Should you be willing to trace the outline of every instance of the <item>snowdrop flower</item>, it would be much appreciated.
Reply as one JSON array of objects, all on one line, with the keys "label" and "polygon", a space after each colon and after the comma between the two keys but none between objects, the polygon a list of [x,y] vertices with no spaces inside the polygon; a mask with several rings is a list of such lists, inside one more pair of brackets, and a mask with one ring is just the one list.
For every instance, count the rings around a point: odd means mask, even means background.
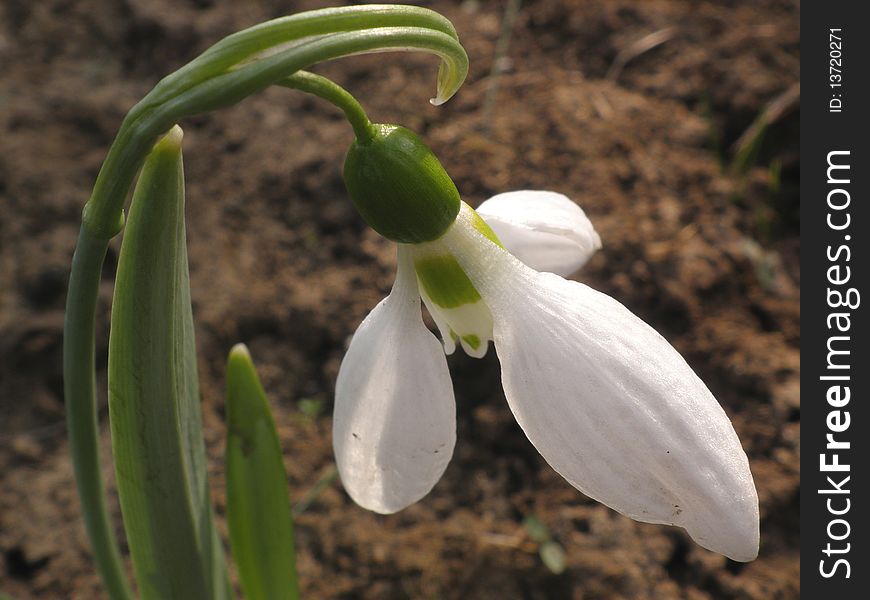
[{"label": "snowdrop flower", "polygon": [[[483,357],[491,340],[501,365],[503,388],[510,408],[529,440],[551,466],[579,491],[638,521],[682,526],[699,545],[741,562],[755,559],[759,542],[758,499],[746,456],[725,411],[676,350],[658,333],[614,299],[583,284],[562,278],[584,263],[601,244],[585,213],[566,197],[550,192],[528,191],[497,195],[481,205],[480,214],[461,202],[451,180],[419,138],[405,129],[384,126],[375,143],[353,144],[345,165],[345,180],[355,204],[373,228],[398,243],[398,272],[391,293],[369,313],[354,335],[340,369],[336,389],[333,440],[337,464],[344,487],[357,504],[379,513],[395,513],[425,496],[443,475],[455,445],[455,400],[445,357],[459,343],[470,356]],[[420,303],[422,298],[442,334],[443,346],[423,324]]]}]

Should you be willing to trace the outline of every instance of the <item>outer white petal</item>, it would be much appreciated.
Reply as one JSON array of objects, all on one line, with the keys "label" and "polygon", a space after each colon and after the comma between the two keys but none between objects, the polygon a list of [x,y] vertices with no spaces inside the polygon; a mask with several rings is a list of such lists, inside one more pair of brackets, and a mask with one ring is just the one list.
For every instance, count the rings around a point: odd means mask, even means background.
[{"label": "outer white petal", "polygon": [[368,509],[384,514],[396,512],[419,500],[429,492],[442,475],[451,457],[455,443],[455,404],[452,386],[442,346],[423,324],[416,278],[405,248],[400,246],[397,279],[389,296],[374,308],[355,333],[338,375],[333,426],[333,444],[338,468],[344,487],[356,503]]},{"label": "outer white petal", "polygon": [[480,235],[469,227],[452,228],[444,238],[491,309],[494,321],[494,341],[501,364],[506,398],[522,429],[549,464],[579,490],[637,521],[681,525],[700,545],[741,562],[756,558],[759,540],[758,501],[748,461],[728,417],[702,381],[664,338],[615,300],[584,285],[527,268],[494,245],[481,257]]},{"label": "outer white petal", "polygon": [[527,265],[538,271],[546,271],[565,276],[575,272],[586,263],[596,250],[601,249],[601,240],[584,211],[566,196],[555,192],[526,190],[499,194],[482,203],[476,210],[497,235],[507,250]]}]

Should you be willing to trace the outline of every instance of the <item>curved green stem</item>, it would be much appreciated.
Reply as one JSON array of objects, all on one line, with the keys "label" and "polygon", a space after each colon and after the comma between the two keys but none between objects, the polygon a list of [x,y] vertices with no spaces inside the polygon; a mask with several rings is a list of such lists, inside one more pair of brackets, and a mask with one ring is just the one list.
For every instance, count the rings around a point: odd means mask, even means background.
[{"label": "curved green stem", "polygon": [[305,92],[319,97],[333,104],[342,110],[353,128],[357,139],[362,140],[372,139],[374,132],[373,126],[360,103],[346,90],[325,77],[306,71],[299,71],[280,81],[276,85]]},{"label": "curved green stem", "polygon": [[98,447],[99,430],[95,397],[94,350],[94,330],[97,299],[102,266],[109,240],[95,237],[82,225],[73,259],[66,308],[64,330],[64,383],[68,434],[80,501],[97,566],[111,600],[125,600],[133,598],[124,570],[114,533],[106,510]]},{"label": "curved green stem", "polygon": [[366,5],[321,9],[271,20],[232,34],[215,44],[194,60],[162,80],[155,87],[140,103],[146,105],[160,102],[223,72],[264,51],[302,38],[383,27],[412,27],[439,31],[459,41],[455,29],[450,21],[438,13],[421,7],[400,5]]},{"label": "curved green stem", "polygon": [[[318,63],[338,58],[374,52],[424,50],[439,56],[446,67],[447,76],[439,75],[437,102],[441,102],[453,94],[467,74],[467,55],[455,39],[439,31],[409,27],[381,27],[376,29],[333,34],[302,43],[272,55],[264,57],[212,78],[176,96],[157,107],[151,114],[156,119],[169,120],[230,106],[244,98],[273,84],[297,71]],[[142,122],[148,122],[149,116],[145,115]]]},{"label": "curved green stem", "polygon": [[[123,228],[123,207],[135,177],[156,140],[180,118],[227,106],[272,84],[292,78],[296,72],[318,62],[342,56],[390,49],[431,51],[442,58],[435,103],[441,103],[454,94],[464,80],[468,70],[467,57],[450,22],[435,12],[417,7],[394,5],[370,5],[313,11],[264,23],[225,38],[187,65],[160,81],[126,116],[102,166],[90,199],[83,209],[82,226],[73,261],[67,301],[64,342],[64,382],[71,450],[82,509],[99,570],[112,600],[126,600],[132,597],[107,515],[99,461],[94,362],[94,323],[101,268],[109,240]],[[344,97],[341,88],[329,89],[302,76],[295,79],[296,87],[307,85],[315,92],[343,108],[358,135],[366,133],[367,116],[355,101]],[[269,56],[266,51],[277,47],[280,51]]]},{"label": "curved green stem", "polygon": [[464,80],[468,69],[467,55],[456,39],[440,31],[411,27],[380,27],[368,30],[331,34],[290,48],[208,79],[155,106],[131,111],[125,120],[100,171],[91,197],[84,209],[83,222],[99,235],[111,237],[119,232],[123,224],[122,208],[135,175],[155,140],[181,118],[233,105],[242,99],[300,70],[320,62],[340,57],[386,50],[425,50],[438,55],[443,61],[439,74],[437,104],[450,97]]}]

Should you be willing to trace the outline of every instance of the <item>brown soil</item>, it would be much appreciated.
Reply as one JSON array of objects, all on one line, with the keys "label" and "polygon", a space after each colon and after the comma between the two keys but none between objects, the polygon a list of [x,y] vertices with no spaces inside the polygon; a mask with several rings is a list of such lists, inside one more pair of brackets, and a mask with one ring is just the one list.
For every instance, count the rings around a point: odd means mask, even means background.
[{"label": "brown soil", "polygon": [[[729,413],[750,458],[760,497],[762,540],[759,560],[742,566],[699,548],[679,529],[632,522],[575,491],[544,463],[514,421],[501,395],[497,359],[450,358],[458,405],[458,446],[445,476],[426,500],[388,518],[360,510],[333,482],[298,520],[298,562],[306,598],[609,598],[798,598],[799,366],[798,111],[787,112],[769,127],[756,159],[744,175],[732,175],[733,143],[765,106],[799,80],[799,14],[797,0],[733,0],[728,2],[528,0],[516,21],[494,104],[484,109],[503,3],[435,1],[424,3],[452,18],[471,57],[472,73],[456,98],[442,108],[430,107],[436,62],[428,56],[403,54],[349,58],[318,69],[354,91],[377,120],[405,124],[425,136],[473,206],[495,192],[525,188],[556,189],[574,198],[586,208],[606,246],[578,277],[622,301],[665,335],[690,361]],[[0,431],[0,590],[19,598],[102,598],[79,513],[63,421],[61,346],[65,286],[81,210],[109,144],[126,110],[160,78],[225,34],[265,19],[320,6],[318,1],[235,2],[212,0],[5,0],[0,6]],[[214,499],[222,516],[222,374],[226,352],[238,340],[249,344],[276,412],[294,501],[300,500],[331,467],[330,414],[335,377],[349,335],[390,286],[395,262],[392,246],[365,227],[346,197],[339,171],[352,132],[330,105],[277,88],[221,112],[184,121],[191,276]],[[536,515],[565,550],[567,569],[559,576],[545,568],[522,522]],[[107,321],[118,244],[114,244],[105,269],[98,329],[98,379],[104,389]],[[648,34],[672,27],[670,40],[629,60],[615,79],[606,76],[620,52]],[[300,411],[302,398],[323,402],[321,414]]]}]

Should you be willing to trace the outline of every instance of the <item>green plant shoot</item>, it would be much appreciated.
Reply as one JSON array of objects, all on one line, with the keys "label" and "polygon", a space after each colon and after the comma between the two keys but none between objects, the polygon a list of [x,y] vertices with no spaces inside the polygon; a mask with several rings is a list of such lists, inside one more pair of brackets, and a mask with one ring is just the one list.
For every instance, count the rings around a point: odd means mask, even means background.
[{"label": "green plant shoot", "polygon": [[116,474],[126,532],[141,598],[183,598],[208,600],[229,597],[227,579],[219,540],[214,529],[206,473],[205,451],[202,433],[185,232],[181,128],[175,127],[154,147],[145,164],[136,187],[120,255],[113,306],[109,352],[109,403]]},{"label": "green plant shoot", "polygon": [[246,347],[239,343],[230,352],[226,371],[227,409],[226,477],[227,509],[231,549],[245,595],[248,600],[294,600],[298,598],[295,563],[293,523],[280,444],[266,397]]}]

